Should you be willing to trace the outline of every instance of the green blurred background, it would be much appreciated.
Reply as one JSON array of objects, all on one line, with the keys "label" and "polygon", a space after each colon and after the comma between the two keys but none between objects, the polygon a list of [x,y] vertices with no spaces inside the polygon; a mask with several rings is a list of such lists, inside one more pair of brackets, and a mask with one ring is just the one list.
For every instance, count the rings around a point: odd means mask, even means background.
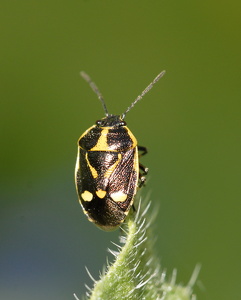
[{"label": "green blurred background", "polygon": [[118,114],[122,113],[155,76],[164,69],[168,72],[145,97],[127,116],[128,125],[137,137],[140,144],[148,147],[150,153],[141,161],[150,168],[148,185],[143,191],[143,195],[151,192],[152,205],[161,207],[156,222],[157,252],[169,278],[174,267],[178,270],[177,282],[187,283],[196,264],[201,262],[202,268],[195,291],[199,299],[240,299],[240,255],[241,251],[240,232],[240,158],[241,34],[240,1],[143,1],[53,1],[10,1],[2,0],[0,6],[0,72],[1,130],[0,251],[0,300],[27,299],[73,299],[74,292],[79,296],[85,293],[84,282],[91,286],[91,282],[85,270],[86,265],[96,279],[106,260],[106,249],[111,246],[110,241],[118,241],[118,231],[111,233],[102,232],[87,221],[77,201],[73,177],[77,149],[76,142],[80,135],[98,119],[105,115],[97,98],[86,83],[79,75],[79,70],[84,70],[91,75],[103,94],[110,112]]}]

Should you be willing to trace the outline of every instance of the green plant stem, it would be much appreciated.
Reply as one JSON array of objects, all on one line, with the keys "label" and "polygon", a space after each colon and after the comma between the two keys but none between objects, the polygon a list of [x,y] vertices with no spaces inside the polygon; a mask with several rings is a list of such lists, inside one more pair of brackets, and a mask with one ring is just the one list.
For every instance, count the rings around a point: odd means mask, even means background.
[{"label": "green plant stem", "polygon": [[175,271],[170,281],[166,281],[166,273],[161,270],[160,264],[153,250],[153,235],[150,228],[152,223],[147,212],[149,205],[144,212],[139,208],[136,214],[132,213],[126,222],[122,227],[123,234],[120,238],[120,242],[122,246],[116,245],[118,251],[108,250],[115,256],[115,260],[112,265],[108,265],[106,271],[99,280],[94,283],[94,287],[89,294],[88,300],[111,300],[140,299],[181,300],[194,300],[195,296],[192,293],[193,285],[196,279],[197,273],[186,287],[175,283]]}]

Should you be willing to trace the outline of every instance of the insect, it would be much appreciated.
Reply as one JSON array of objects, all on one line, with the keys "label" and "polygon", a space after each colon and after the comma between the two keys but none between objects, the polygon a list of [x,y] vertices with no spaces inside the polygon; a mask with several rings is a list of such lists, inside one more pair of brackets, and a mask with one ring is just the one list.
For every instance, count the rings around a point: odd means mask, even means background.
[{"label": "insect", "polygon": [[138,188],[143,185],[148,169],[139,163],[139,157],[147,153],[147,148],[138,146],[137,141],[124,120],[127,114],[134,106],[153,86],[166,72],[162,71],[146,88],[127,109],[122,115],[115,115],[109,114],[105,104],[104,99],[97,86],[85,72],[81,72],[81,76],[87,81],[92,89],[97,95],[102,104],[105,113],[105,117],[98,121],[81,135],[78,141],[78,152],[75,173],[76,188],[80,203],[89,220],[94,223],[100,228],[104,230],[109,231],[116,229],[125,219],[132,205]]}]

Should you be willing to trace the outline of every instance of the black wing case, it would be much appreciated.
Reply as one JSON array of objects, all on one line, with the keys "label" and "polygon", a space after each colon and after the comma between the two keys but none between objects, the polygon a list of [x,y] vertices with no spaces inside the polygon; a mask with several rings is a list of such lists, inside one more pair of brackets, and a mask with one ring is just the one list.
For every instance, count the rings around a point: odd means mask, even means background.
[{"label": "black wing case", "polygon": [[118,165],[113,172],[110,177],[108,185],[108,192],[110,196],[119,191],[126,195],[127,195],[126,200],[122,201],[118,201],[117,197],[116,202],[121,209],[126,212],[130,208],[133,201],[133,198],[136,193],[137,186],[139,173],[138,158],[138,153],[136,147],[121,153],[121,159]]},{"label": "black wing case", "polygon": [[[137,168],[138,164],[138,158],[137,149],[136,147],[124,152],[90,151],[79,149],[79,161],[76,167],[77,188],[80,200],[83,207],[90,220],[94,221],[97,225],[104,226],[108,224],[110,227],[119,225],[124,220],[133,200],[136,191],[139,169]],[[94,196],[90,201],[85,201],[81,196],[81,194],[86,191],[90,192]],[[118,191],[126,195],[126,199],[117,202],[118,196],[115,201],[113,197]],[[106,191],[106,195],[102,198],[98,197],[96,193],[99,190]]]}]

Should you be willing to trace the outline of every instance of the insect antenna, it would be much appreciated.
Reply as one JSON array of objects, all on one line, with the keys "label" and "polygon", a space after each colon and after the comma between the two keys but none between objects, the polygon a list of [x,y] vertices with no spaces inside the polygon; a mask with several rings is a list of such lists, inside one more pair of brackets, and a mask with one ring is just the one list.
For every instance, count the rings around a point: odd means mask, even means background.
[{"label": "insect antenna", "polygon": [[102,104],[103,108],[105,112],[105,115],[108,116],[109,114],[103,97],[101,93],[96,85],[89,76],[88,74],[87,74],[83,71],[81,71],[80,74],[81,75],[83,79],[85,79],[92,89],[97,95]]},{"label": "insect antenna", "polygon": [[159,79],[164,76],[164,75],[166,71],[162,71],[162,72],[158,74],[155,78],[142,92],[134,101],[127,109],[122,115],[121,118],[124,119],[127,113],[134,107],[136,103],[142,99],[144,95],[150,91],[150,90]]}]

